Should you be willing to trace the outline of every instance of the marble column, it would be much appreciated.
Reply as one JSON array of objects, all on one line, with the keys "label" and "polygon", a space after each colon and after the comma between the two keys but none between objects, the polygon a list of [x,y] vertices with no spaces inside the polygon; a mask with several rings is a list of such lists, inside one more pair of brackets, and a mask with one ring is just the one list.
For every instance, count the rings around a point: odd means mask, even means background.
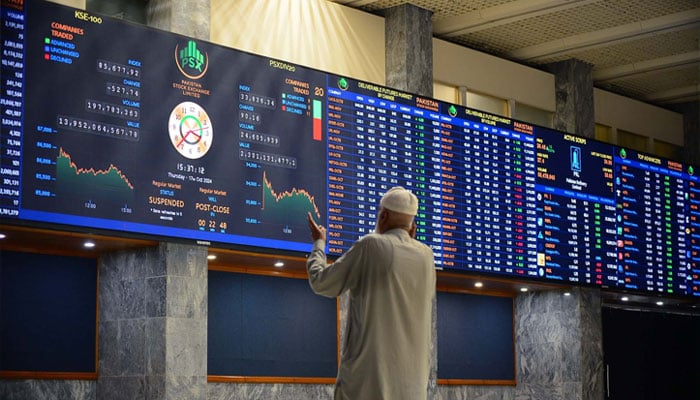
[{"label": "marble column", "polygon": [[594,103],[592,65],[576,59],[571,59],[550,64],[544,68],[555,75],[556,111],[554,117],[553,128],[559,130],[585,137],[593,138],[595,134]]},{"label": "marble column", "polygon": [[146,17],[147,25],[164,30],[198,39],[209,40],[210,36],[210,0],[151,0],[147,2]]},{"label": "marble column", "polygon": [[[405,4],[385,10],[386,86],[425,97],[433,97],[433,58],[432,35],[432,12],[409,4]],[[431,354],[431,372],[429,380],[428,399],[437,399],[437,322],[436,301],[433,305],[433,334]]]},{"label": "marble column", "polygon": [[515,398],[519,400],[604,400],[601,299],[599,289],[574,288],[567,297],[563,291],[532,292],[517,296],[515,311],[517,384]]},{"label": "marble column", "polygon": [[99,336],[97,398],[104,400],[119,399],[172,399],[193,400],[207,399],[207,249],[202,247],[169,243],[162,243],[157,247],[111,253],[101,256],[99,274]]},{"label": "marble column", "polygon": [[86,0],[85,5],[85,10],[106,15],[115,18],[119,18],[141,24],[146,24],[146,8],[144,0],[114,0],[107,2],[100,0]]},{"label": "marble column", "polygon": [[405,4],[385,10],[385,26],[386,58],[385,62],[386,74],[386,86],[423,96],[433,97],[433,58],[432,35],[432,12],[409,4]]},{"label": "marble column", "polygon": [[674,111],[679,112],[683,114],[684,144],[682,151],[682,157],[683,161],[697,166],[700,165],[700,101],[695,101],[673,106]]}]

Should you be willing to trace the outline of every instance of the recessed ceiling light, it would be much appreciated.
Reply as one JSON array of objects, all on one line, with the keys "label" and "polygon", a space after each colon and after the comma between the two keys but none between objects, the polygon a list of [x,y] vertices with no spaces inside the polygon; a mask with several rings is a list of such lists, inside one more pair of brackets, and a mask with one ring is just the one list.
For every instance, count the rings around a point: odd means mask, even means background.
[{"label": "recessed ceiling light", "polygon": [[214,260],[218,257],[214,254],[209,254],[208,256],[207,254],[207,259],[210,260]]},{"label": "recessed ceiling light", "polygon": [[621,299],[621,301],[629,301],[629,297],[625,296],[624,295]]},{"label": "recessed ceiling light", "polygon": [[284,262],[280,261],[278,261],[274,263],[274,267],[280,268],[284,266],[285,265]]},{"label": "recessed ceiling light", "polygon": [[483,283],[481,282],[477,282],[473,285],[478,288],[479,288],[483,287]]},{"label": "recessed ceiling light", "polygon": [[89,241],[85,241],[83,245],[86,248],[94,248],[96,245],[94,241],[88,240]]},{"label": "recessed ceiling light", "polygon": [[658,301],[657,300],[656,305],[661,306],[665,305],[664,304],[663,301]]},{"label": "recessed ceiling light", "polygon": [[528,290],[528,288],[526,287],[521,287],[520,290],[522,292],[527,292]]},{"label": "recessed ceiling light", "polygon": [[0,239],[4,239],[6,238],[6,234],[2,233],[0,233]]},{"label": "recessed ceiling light", "polygon": [[569,292],[564,292],[563,295],[566,296],[571,296],[571,293]]}]

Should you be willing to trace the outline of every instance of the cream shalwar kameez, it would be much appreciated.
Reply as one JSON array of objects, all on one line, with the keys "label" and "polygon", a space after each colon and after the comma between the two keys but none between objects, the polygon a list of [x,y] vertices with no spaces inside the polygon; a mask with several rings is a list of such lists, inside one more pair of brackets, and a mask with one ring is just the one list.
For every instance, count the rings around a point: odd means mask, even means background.
[{"label": "cream shalwar kameez", "polygon": [[326,265],[325,240],[316,240],[307,262],[307,267],[310,284],[315,293],[330,297],[337,297],[347,289],[350,293],[346,339],[337,378],[335,393],[335,400],[425,400],[427,396],[428,380],[430,367],[431,317],[436,281],[433,253],[428,246],[410,237],[406,230],[394,229],[380,234],[374,233],[361,238],[341,257],[331,265]]}]

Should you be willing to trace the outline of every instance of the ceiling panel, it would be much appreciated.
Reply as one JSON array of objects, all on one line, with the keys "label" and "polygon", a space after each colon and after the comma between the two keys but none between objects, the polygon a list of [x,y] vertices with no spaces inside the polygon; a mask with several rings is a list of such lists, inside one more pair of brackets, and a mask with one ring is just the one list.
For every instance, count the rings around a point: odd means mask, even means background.
[{"label": "ceiling panel", "polygon": [[[680,88],[692,86],[698,84],[697,68],[687,66],[675,70],[669,71],[652,72],[645,74],[636,75],[610,83],[613,90],[620,90],[629,91],[629,97],[644,99],[648,97],[653,97],[654,94],[668,90],[669,87],[675,87]],[[606,85],[602,85],[604,89]]]},{"label": "ceiling panel", "polygon": [[609,45],[602,48],[578,51],[573,51],[565,55],[550,59],[545,62],[559,61],[573,57],[583,60],[593,65],[598,69],[603,69],[623,65],[642,62],[646,60],[657,59],[674,55],[692,52],[698,53],[698,39],[700,35],[700,27],[676,32],[661,33],[651,36]]},{"label": "ceiling panel", "polygon": [[[700,85],[700,0],[551,0],[479,1],[457,0],[411,0],[410,4],[432,11],[434,35],[445,40],[530,66],[539,67],[549,63],[574,58],[592,64],[596,86],[660,106],[669,106],[680,100],[658,97],[657,93],[684,92]],[[406,3],[402,0],[337,0],[338,3],[380,15],[386,9]],[[683,102],[700,100],[700,94],[696,89],[691,95],[683,98]]]}]

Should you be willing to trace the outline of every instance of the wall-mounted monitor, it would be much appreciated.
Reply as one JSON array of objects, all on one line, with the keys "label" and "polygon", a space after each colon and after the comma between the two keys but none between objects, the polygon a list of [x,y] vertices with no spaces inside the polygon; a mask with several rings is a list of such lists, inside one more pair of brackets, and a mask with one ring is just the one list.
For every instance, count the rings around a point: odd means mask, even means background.
[{"label": "wall-mounted monitor", "polygon": [[694,167],[499,116],[253,54],[47,2],[2,2],[2,104],[0,175],[0,215],[4,224],[47,224],[189,240],[221,246],[250,247],[275,251],[304,252],[310,249],[305,218],[307,211],[328,228],[328,253],[334,257],[345,251],[357,238],[374,230],[378,199],[390,187],[401,184],[419,196],[418,238],[433,247],[438,268],[564,283],[628,289],[670,295],[700,295],[700,191]]}]

